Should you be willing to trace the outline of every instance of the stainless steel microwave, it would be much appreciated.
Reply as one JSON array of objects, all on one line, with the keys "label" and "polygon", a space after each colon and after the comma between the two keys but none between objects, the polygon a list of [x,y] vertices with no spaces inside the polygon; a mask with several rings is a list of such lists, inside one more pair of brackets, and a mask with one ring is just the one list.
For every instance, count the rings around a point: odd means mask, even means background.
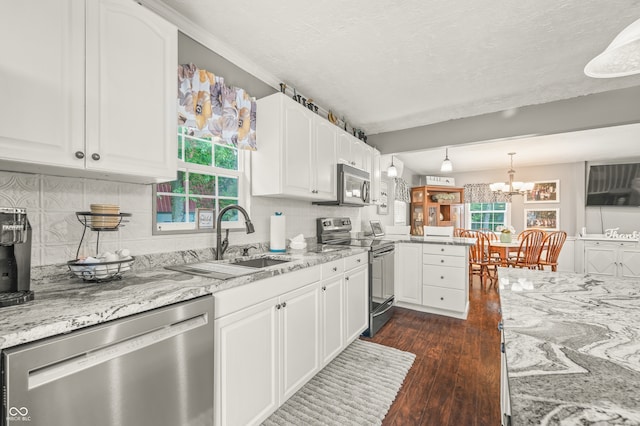
[{"label": "stainless steel microwave", "polygon": [[362,206],[370,204],[370,174],[363,170],[344,164],[337,164],[337,201],[314,202],[313,204],[323,205]]}]

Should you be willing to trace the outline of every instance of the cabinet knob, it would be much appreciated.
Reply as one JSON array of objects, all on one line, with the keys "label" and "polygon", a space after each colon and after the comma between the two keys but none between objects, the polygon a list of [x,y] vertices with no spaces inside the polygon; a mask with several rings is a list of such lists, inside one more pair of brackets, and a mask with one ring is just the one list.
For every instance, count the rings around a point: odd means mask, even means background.
[{"label": "cabinet knob", "polygon": [[92,159],[96,161],[100,160],[100,155],[97,153],[93,153],[91,156]]},{"label": "cabinet knob", "polygon": [[443,301],[444,299],[444,297],[440,297],[440,300]]},{"label": "cabinet knob", "polygon": [[283,307],[281,308],[286,308],[286,304],[287,306],[286,302],[283,302],[281,306]]},{"label": "cabinet knob", "polygon": [[76,151],[75,153],[75,157],[79,159],[83,159],[85,156],[84,152],[80,151]]},{"label": "cabinet knob", "polygon": [[281,309],[281,305],[279,304],[277,304],[276,307],[277,310],[280,310]]},{"label": "cabinet knob", "polygon": [[443,248],[441,248],[441,250],[443,253],[445,249]]},{"label": "cabinet knob", "polygon": [[349,281],[349,277],[345,277],[345,280],[348,281]]},{"label": "cabinet knob", "polygon": [[439,277],[442,279],[444,279],[444,276]]},{"label": "cabinet knob", "polygon": [[361,259],[357,259],[357,262],[360,263],[361,261]]},{"label": "cabinet knob", "polygon": [[337,267],[333,267],[332,270],[335,272],[337,272]]},{"label": "cabinet knob", "polygon": [[323,286],[322,289],[324,291],[326,291],[326,286]]},{"label": "cabinet knob", "polygon": [[444,259],[441,259],[441,263],[444,263]]}]

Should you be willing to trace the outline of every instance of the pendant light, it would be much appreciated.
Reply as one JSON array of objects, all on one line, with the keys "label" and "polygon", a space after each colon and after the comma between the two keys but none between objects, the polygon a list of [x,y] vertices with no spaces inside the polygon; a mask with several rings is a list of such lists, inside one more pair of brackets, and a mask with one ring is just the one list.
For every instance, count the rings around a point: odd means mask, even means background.
[{"label": "pendant light", "polygon": [[387,176],[390,177],[396,177],[397,175],[397,168],[394,166],[393,161],[393,155],[392,157],[392,161],[390,166],[388,167],[387,172]]},{"label": "pendant light", "polygon": [[446,151],[445,158],[442,163],[440,171],[443,172],[450,172],[453,170],[452,163],[449,159],[448,156],[448,148],[446,148]]},{"label": "pendant light", "polygon": [[587,76],[595,78],[610,78],[627,76],[640,73],[640,18],[619,33],[607,48],[601,53],[590,61],[584,68],[584,72]]},{"label": "pendant light", "polygon": [[532,190],[534,186],[534,182],[526,182],[514,181],[515,171],[513,168],[513,156],[517,153],[512,152],[507,154],[510,156],[510,168],[508,171],[509,181],[506,183],[502,182],[494,183],[490,184],[490,189],[495,192],[502,192],[509,195],[516,195],[523,194],[527,192]]}]

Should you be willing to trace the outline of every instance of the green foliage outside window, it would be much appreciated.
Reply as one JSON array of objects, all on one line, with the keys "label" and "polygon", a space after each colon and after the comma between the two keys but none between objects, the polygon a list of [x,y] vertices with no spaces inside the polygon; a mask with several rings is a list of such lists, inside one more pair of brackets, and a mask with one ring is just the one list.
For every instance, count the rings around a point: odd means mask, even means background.
[{"label": "green foliage outside window", "polygon": [[500,203],[470,203],[469,207],[470,213],[470,229],[488,229],[495,231],[497,226],[506,226],[506,217],[507,203],[502,202]]}]

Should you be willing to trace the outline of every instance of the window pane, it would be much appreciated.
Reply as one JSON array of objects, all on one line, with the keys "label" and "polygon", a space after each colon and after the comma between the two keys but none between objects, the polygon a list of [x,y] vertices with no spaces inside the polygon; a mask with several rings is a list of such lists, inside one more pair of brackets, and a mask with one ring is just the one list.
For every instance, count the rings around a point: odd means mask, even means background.
[{"label": "window pane", "polygon": [[219,196],[230,197],[239,197],[238,190],[238,178],[232,177],[224,177],[218,176],[219,190]]},{"label": "window pane", "polygon": [[[232,221],[237,222],[239,213],[237,209],[233,209],[224,213],[222,220],[224,221]],[[229,205],[238,204],[238,199],[220,199],[219,204],[220,210]]]},{"label": "window pane", "polygon": [[215,166],[231,170],[238,170],[238,153],[237,149],[227,146],[215,145]]},{"label": "window pane", "polygon": [[196,208],[210,208],[215,209],[215,199],[211,198],[190,197],[190,201],[189,205],[191,211],[195,211]]},{"label": "window pane", "polygon": [[211,142],[207,141],[193,139],[189,137],[185,137],[185,162],[204,165],[208,166],[212,165],[212,146]]},{"label": "window pane", "polygon": [[157,223],[167,223],[186,222],[186,197],[180,196],[159,195],[157,198],[157,202],[156,219]]},{"label": "window pane", "polygon": [[205,195],[209,195],[214,196],[216,187],[215,176],[213,175],[194,173],[189,173],[189,186],[190,194]]}]

